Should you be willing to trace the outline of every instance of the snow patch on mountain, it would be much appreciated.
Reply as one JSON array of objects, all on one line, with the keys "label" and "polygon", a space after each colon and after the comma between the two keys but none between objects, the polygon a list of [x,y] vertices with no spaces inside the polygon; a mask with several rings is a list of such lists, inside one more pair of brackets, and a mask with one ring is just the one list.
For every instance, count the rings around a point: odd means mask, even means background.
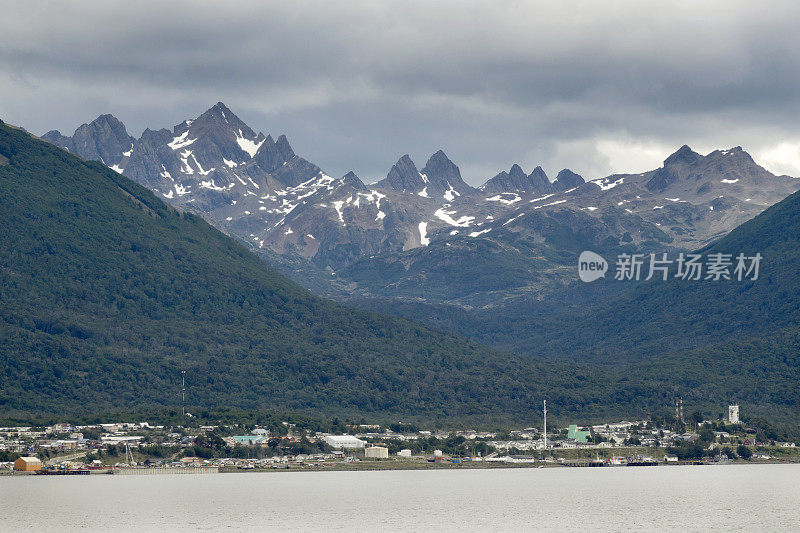
[{"label": "snow patch on mountain", "polygon": [[552,194],[548,194],[541,197],[530,200],[530,203],[533,203],[545,200],[555,195],[553,194],[555,193],[550,193]]},{"label": "snow patch on mountain", "polygon": [[342,209],[345,202],[343,201],[333,201],[332,203],[337,213],[339,221],[341,222],[343,226],[346,226],[343,216],[343,212]]},{"label": "snow patch on mountain", "polygon": [[423,246],[427,246],[430,244],[430,240],[427,237],[427,222],[420,222],[418,226],[419,231],[420,235],[420,244]]},{"label": "snow patch on mountain", "polygon": [[475,220],[475,216],[469,216],[465,215],[458,218],[459,219],[454,219],[452,215],[458,214],[456,210],[448,211],[443,207],[434,212],[434,216],[452,226],[459,227],[470,227],[471,222]]},{"label": "snow patch on mountain", "polygon": [[194,174],[194,170],[190,166],[188,159],[192,154],[191,150],[186,150],[181,153],[179,158],[182,164],[180,171],[185,174]]},{"label": "snow patch on mountain", "polygon": [[461,196],[461,194],[453,188],[449,181],[447,181],[448,189],[443,195],[443,198],[451,203],[457,196]]},{"label": "snow patch on mountain", "polygon": [[213,179],[212,179],[208,181],[201,181],[200,184],[200,188],[203,188],[216,191],[225,191],[226,187],[216,185]]},{"label": "snow patch on mountain", "polygon": [[250,155],[251,158],[253,158],[263,143],[265,139],[258,143],[252,140],[246,139],[242,133],[241,129],[239,129],[236,138],[237,143],[242,150]]},{"label": "snow patch on mountain", "polygon": [[171,175],[166,169],[162,163],[161,167],[163,171],[159,174],[162,178],[169,179],[174,182],[174,180]]},{"label": "snow patch on mountain", "polygon": [[593,183],[599,187],[602,191],[606,191],[612,189],[618,185],[624,183],[624,176],[614,181],[613,182],[609,177],[591,181]]},{"label": "snow patch on mountain", "polygon": [[515,203],[521,201],[521,197],[515,193],[502,193],[495,196],[486,199],[487,201],[500,202],[506,205],[510,205]]},{"label": "snow patch on mountain", "polygon": [[187,139],[189,132],[188,130],[182,134],[174,138],[168,145],[173,151],[183,148],[190,145],[198,139]]},{"label": "snow patch on mountain", "polygon": [[537,206],[534,207],[534,209],[540,209],[540,208],[552,206],[562,204],[567,202],[567,200],[563,199],[562,200],[558,200],[550,203]]}]

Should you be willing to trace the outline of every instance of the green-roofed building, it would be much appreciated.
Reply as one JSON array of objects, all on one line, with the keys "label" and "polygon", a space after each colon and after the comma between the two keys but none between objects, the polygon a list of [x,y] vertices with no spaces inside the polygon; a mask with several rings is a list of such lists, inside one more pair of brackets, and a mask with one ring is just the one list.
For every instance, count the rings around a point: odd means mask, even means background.
[{"label": "green-roofed building", "polygon": [[579,443],[588,443],[591,436],[590,431],[580,430],[577,429],[577,425],[570,425],[568,429],[568,439],[573,440]]}]

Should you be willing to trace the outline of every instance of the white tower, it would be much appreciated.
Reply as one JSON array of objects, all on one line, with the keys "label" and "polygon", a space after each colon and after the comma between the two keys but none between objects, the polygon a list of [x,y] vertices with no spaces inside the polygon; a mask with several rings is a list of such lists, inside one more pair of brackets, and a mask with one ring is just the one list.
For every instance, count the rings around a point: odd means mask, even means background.
[{"label": "white tower", "polygon": [[183,370],[181,371],[182,377],[182,391],[181,389],[182,395],[182,416],[185,420],[185,376],[186,372],[187,371]]},{"label": "white tower", "polygon": [[729,405],[728,421],[734,424],[739,424],[739,405]]},{"label": "white tower", "polygon": [[548,448],[547,447],[547,426],[546,421],[547,423],[547,417],[546,400],[544,400],[543,403],[543,412],[544,420],[543,433],[543,437],[544,449]]}]

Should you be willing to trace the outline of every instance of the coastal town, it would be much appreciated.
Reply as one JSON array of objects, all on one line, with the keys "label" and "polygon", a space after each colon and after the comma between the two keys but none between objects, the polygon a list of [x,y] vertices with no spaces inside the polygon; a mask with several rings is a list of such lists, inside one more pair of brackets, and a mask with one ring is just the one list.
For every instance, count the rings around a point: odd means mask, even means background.
[{"label": "coastal town", "polygon": [[716,464],[737,461],[800,462],[798,442],[782,440],[768,430],[752,428],[738,419],[738,406],[730,406],[726,419],[705,420],[695,414],[686,420],[636,420],[584,426],[548,427],[547,434],[534,427],[504,431],[449,430],[425,429],[400,422],[385,426],[376,424],[344,424],[344,432],[334,433],[316,430],[298,422],[274,421],[266,426],[245,424],[164,426],[142,422],[122,422],[85,425],[58,423],[44,427],[0,427],[0,470],[3,474],[182,473],[204,473],[249,470],[340,469],[400,469],[438,467],[565,466],[655,466],[663,464]]}]

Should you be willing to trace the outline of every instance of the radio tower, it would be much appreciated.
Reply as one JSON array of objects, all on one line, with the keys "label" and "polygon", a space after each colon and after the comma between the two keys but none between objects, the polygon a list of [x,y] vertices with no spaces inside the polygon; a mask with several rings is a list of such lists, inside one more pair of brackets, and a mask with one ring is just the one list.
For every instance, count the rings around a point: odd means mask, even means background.
[{"label": "radio tower", "polygon": [[682,422],[683,420],[683,410],[682,399],[678,398],[675,402],[676,414],[676,421],[678,421]]},{"label": "radio tower", "polygon": [[182,418],[185,418],[185,376],[186,372],[187,371],[183,370],[181,371],[182,377]]},{"label": "radio tower", "polygon": [[546,400],[544,400],[543,403],[543,415],[544,419],[543,432],[543,438],[544,448],[546,451],[547,443],[547,439],[546,435],[547,431],[547,425],[546,423],[547,419],[547,415]]}]

